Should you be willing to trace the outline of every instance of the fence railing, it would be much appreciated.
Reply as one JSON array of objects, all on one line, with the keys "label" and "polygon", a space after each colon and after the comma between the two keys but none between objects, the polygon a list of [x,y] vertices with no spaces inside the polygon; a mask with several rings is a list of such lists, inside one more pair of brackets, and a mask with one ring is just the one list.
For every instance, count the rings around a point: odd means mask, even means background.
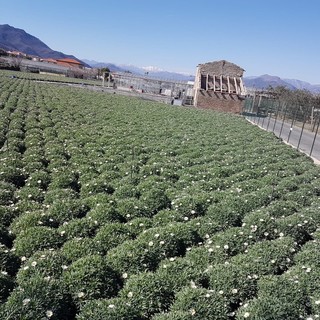
[{"label": "fence railing", "polygon": [[246,98],[243,113],[246,119],[266,130],[273,132],[276,136],[280,138],[285,142],[290,144],[299,150],[320,161],[320,138],[318,134],[320,125],[320,110],[311,105],[303,105],[305,106],[284,103],[278,99],[260,95],[261,96],[250,96]]}]

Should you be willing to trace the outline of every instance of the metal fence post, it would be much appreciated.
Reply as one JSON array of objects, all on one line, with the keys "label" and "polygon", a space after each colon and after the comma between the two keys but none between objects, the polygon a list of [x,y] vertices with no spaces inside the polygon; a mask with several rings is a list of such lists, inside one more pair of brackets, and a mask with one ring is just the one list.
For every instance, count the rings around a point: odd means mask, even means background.
[{"label": "metal fence post", "polygon": [[310,155],[311,157],[313,150],[314,146],[317,136],[320,123],[320,119],[319,117],[316,130],[313,141],[310,152],[309,156]]}]

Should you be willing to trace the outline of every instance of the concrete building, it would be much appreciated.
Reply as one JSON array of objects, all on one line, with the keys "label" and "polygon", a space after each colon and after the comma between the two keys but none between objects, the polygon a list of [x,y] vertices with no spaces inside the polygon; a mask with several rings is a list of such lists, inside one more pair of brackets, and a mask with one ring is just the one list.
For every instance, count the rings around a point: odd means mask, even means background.
[{"label": "concrete building", "polygon": [[236,65],[225,60],[210,62],[198,65],[196,75],[194,86],[194,106],[198,108],[212,109],[224,112],[229,112],[238,114],[242,112],[244,96],[246,94],[242,79],[244,69]]}]

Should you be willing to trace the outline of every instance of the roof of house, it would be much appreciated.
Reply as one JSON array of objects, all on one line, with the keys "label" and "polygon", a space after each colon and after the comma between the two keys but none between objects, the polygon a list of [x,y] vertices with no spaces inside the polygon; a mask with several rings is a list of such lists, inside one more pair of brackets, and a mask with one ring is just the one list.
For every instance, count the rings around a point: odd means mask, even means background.
[{"label": "roof of house", "polygon": [[61,59],[56,59],[57,63],[58,62],[73,64],[82,65],[82,63],[74,59],[68,58],[63,58]]}]

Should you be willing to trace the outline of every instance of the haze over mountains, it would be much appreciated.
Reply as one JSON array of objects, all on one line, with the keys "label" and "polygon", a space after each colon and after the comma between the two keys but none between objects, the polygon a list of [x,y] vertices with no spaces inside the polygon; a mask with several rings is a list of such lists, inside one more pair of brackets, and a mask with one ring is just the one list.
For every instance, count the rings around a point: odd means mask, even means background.
[{"label": "haze over mountains", "polygon": [[[190,81],[194,80],[194,75],[190,75],[186,74],[162,70],[152,66],[146,67],[138,67],[130,65],[119,65],[109,62],[100,62],[84,59],[81,60],[71,55],[68,55],[58,51],[53,50],[47,46],[44,42],[20,29],[19,29],[6,24],[0,26],[0,48],[5,50],[18,51],[25,53],[29,55],[33,55],[44,58],[52,58],[56,59],[65,58],[70,58],[78,60],[86,66],[95,67],[96,68],[107,67],[112,71],[130,72],[136,74],[157,78],[179,81]],[[320,84],[316,85],[300,80],[294,79],[285,79],[277,76],[265,75],[253,76],[244,77],[244,83],[247,88],[264,89],[270,86],[284,86],[290,89],[305,89],[315,93],[320,93]]]}]

